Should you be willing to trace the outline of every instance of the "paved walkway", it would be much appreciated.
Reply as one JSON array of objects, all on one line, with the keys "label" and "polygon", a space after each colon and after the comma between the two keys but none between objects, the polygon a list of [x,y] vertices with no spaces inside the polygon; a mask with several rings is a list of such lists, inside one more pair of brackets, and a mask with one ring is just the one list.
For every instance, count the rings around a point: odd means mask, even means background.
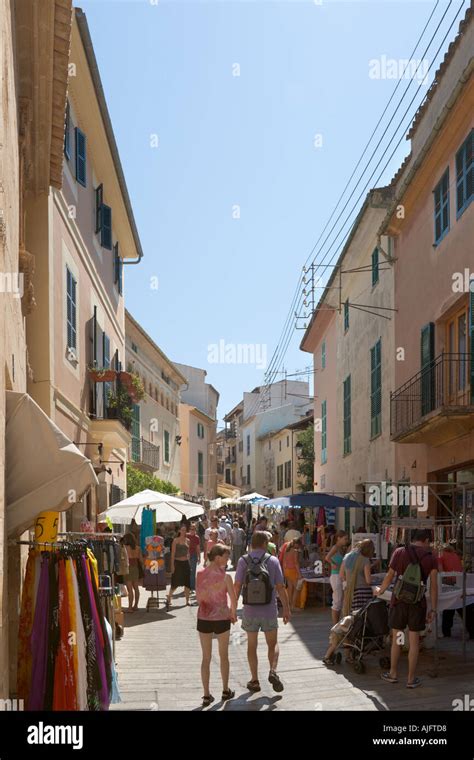
[{"label": "paved walkway", "polygon": [[[320,662],[327,647],[330,613],[328,609],[313,607],[294,614],[290,624],[279,628],[280,652],[279,674],[286,688],[282,694],[276,694],[268,682],[268,665],[263,635],[259,648],[260,678],[263,691],[251,695],[246,688],[249,673],[246,656],[246,638],[239,621],[232,629],[230,651],[231,673],[230,685],[236,692],[236,698],[226,703],[220,702],[221,686],[216,641],[211,666],[211,693],[217,698],[209,710],[450,710],[454,699],[463,699],[466,694],[474,697],[474,642],[467,642],[468,663],[462,662],[460,630],[457,626],[453,633],[456,638],[439,641],[439,677],[433,678],[428,674],[433,668],[433,652],[426,652],[420,657],[419,674],[423,679],[423,686],[415,690],[406,690],[406,655],[402,660],[400,684],[392,685],[381,681],[378,657],[373,656],[366,659],[367,671],[362,675],[355,674],[351,666],[344,663],[334,669],[328,669]],[[167,613],[163,607],[158,611],[148,613],[144,610],[149,593],[142,590],[139,610],[132,615],[125,615],[125,634],[116,645],[116,659],[122,703],[110,707],[115,710],[201,710],[200,649],[196,625],[197,606],[186,607],[184,596],[175,596],[173,608]]]}]

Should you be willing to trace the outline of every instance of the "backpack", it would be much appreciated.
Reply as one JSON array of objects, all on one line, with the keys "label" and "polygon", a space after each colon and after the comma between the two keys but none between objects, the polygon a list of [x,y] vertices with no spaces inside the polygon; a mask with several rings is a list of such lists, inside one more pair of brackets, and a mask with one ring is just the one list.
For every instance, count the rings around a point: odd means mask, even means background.
[{"label": "backpack", "polygon": [[[408,565],[403,574],[396,581],[393,592],[397,600],[409,604],[417,604],[424,596],[426,590],[422,575],[420,560],[417,555],[416,551],[407,546],[406,550],[411,561]],[[411,551],[415,554],[414,559]]]},{"label": "backpack", "polygon": [[267,566],[267,562],[271,555],[266,552],[260,559],[254,558],[247,554],[243,558],[247,565],[247,569],[242,591],[243,601],[245,605],[262,605],[269,604],[272,600],[273,588]]}]

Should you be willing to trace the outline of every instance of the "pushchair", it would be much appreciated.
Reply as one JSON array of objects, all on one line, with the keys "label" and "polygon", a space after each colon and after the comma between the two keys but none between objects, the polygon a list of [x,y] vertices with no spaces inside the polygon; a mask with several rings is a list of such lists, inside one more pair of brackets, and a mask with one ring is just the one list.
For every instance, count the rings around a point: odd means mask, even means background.
[{"label": "pushchair", "polygon": [[[350,662],[352,662],[355,672],[360,675],[366,671],[363,659],[366,655],[384,651],[385,647],[385,638],[389,633],[387,604],[383,600],[374,598],[370,600],[367,604],[355,613],[353,621],[349,629],[338,643],[335,658],[335,663],[340,663],[342,659],[342,653],[338,650],[342,647],[349,648],[351,652]],[[379,659],[380,666],[384,669],[390,667],[390,657],[384,656]]]}]

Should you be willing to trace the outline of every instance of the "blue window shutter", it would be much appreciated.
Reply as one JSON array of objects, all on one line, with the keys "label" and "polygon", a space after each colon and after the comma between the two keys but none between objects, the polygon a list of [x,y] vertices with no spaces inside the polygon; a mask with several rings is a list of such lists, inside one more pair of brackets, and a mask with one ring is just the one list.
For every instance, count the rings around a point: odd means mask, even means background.
[{"label": "blue window shutter", "polygon": [[379,280],[379,253],[378,248],[375,248],[372,254],[372,286],[375,286]]},{"label": "blue window shutter", "polygon": [[474,150],[474,130],[473,128],[456,155],[456,198],[457,216],[459,217],[474,197],[474,160],[473,156]]},{"label": "blue window shutter", "polygon": [[76,126],[75,131],[76,166],[76,178],[78,183],[86,187],[87,178],[86,173],[86,135]]},{"label": "blue window shutter", "polygon": [[119,294],[122,295],[123,289],[123,284],[122,280],[123,276],[123,262],[120,255],[119,250],[119,243],[117,242],[114,246],[114,283],[117,284]]},{"label": "blue window shutter", "polygon": [[449,230],[449,167],[448,167],[433,192],[434,198],[434,213],[435,235],[435,243],[439,242]]},{"label": "blue window shutter", "polygon": [[67,159],[69,160],[71,156],[70,153],[70,106],[68,100],[66,104],[65,123],[64,148],[64,153]]},{"label": "blue window shutter", "polygon": [[109,250],[112,250],[112,211],[110,207],[102,203],[101,222],[101,246]]},{"label": "blue window shutter", "polygon": [[101,184],[96,188],[95,193],[96,208],[95,211],[95,233],[97,234],[101,231],[102,225],[102,216],[103,194],[103,184]]},{"label": "blue window shutter", "polygon": [[421,396],[422,416],[433,410],[435,389],[434,385],[435,379],[434,367],[433,367],[435,347],[434,343],[435,327],[434,323],[430,322],[422,328],[421,333],[420,349],[421,379]]}]

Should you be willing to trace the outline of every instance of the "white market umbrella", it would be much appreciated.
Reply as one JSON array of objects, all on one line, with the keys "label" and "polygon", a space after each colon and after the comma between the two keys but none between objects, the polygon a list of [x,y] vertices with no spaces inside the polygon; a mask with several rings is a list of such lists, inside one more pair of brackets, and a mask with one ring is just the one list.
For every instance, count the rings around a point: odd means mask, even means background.
[{"label": "white market umbrella", "polygon": [[247,502],[259,500],[267,500],[267,497],[257,493],[258,492],[254,492],[249,494],[248,494],[241,497],[236,501],[241,502]]},{"label": "white market umbrella", "polygon": [[141,516],[144,508],[149,507],[155,510],[157,523],[166,522],[180,522],[183,516],[189,519],[204,514],[204,509],[200,506],[171,495],[146,489],[113,505],[99,516],[102,521],[109,517],[113,524],[129,524],[134,518],[137,523],[141,525]]},{"label": "white market umbrella", "polygon": [[99,483],[90,461],[52,421],[28,393],[6,391],[6,417],[5,440],[6,462],[5,472],[6,516],[7,530],[10,537],[18,536],[33,525],[36,518],[42,511],[65,511],[81,498],[85,491]]}]

